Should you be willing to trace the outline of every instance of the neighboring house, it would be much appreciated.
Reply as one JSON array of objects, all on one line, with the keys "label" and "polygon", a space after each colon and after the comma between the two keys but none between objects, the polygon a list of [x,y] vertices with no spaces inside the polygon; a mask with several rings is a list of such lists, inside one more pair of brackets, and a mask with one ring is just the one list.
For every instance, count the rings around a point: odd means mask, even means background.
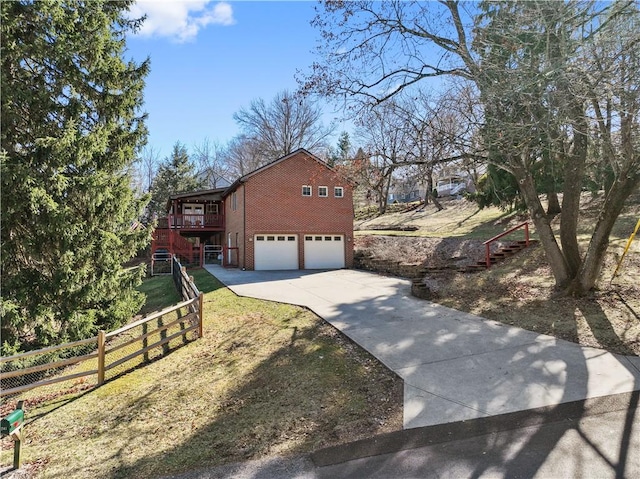
[{"label": "neighboring house", "polygon": [[461,195],[467,192],[471,193],[475,192],[475,187],[471,179],[471,178],[455,175],[449,176],[438,179],[436,189],[438,193],[438,196],[450,196]]},{"label": "neighboring house", "polygon": [[353,214],[352,185],[324,162],[305,150],[300,149],[241,177],[227,188],[171,196],[168,217],[158,223],[152,251],[165,250],[172,252],[192,250],[192,261],[199,252],[201,262],[219,258],[224,265],[250,269],[272,270],[291,269],[333,269],[353,266]]}]

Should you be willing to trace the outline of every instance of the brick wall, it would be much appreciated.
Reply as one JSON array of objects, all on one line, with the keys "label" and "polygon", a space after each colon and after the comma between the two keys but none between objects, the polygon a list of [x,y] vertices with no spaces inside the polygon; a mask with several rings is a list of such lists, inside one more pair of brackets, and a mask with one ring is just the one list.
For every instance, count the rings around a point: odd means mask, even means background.
[{"label": "brick wall", "polygon": [[[243,238],[245,237],[244,224],[244,217],[245,185],[239,185],[238,188],[225,199],[225,222],[226,232],[223,243],[225,247],[229,245],[229,234],[231,239],[231,246],[240,248],[237,251],[237,257],[236,259],[232,251],[232,262],[236,266],[242,267],[245,261],[244,254],[244,245]],[[225,265],[228,260],[228,254],[225,258]]]},{"label": "brick wall", "polygon": [[[240,266],[252,270],[254,266],[253,236],[258,233],[289,234],[298,234],[299,258],[300,268],[304,268],[303,248],[304,244],[304,234],[321,234],[344,235],[345,255],[345,263],[348,268],[353,266],[353,203],[351,186],[339,175],[303,152],[299,152],[247,178],[244,187],[246,206],[244,222],[247,231],[242,231],[245,249]],[[237,191],[238,211],[230,212],[231,194],[225,200],[227,212],[227,232],[242,232],[239,225],[240,199],[241,186]],[[318,197],[318,186],[328,186],[328,197]],[[308,197],[302,196],[302,185],[312,186],[312,195]],[[337,199],[334,195],[334,187],[343,187],[343,197]]]}]

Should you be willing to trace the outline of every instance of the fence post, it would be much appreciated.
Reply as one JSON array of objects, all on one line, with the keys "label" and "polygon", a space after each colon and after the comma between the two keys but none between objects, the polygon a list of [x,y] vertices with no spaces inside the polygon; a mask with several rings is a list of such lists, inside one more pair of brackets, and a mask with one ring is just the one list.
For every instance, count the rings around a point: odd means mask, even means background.
[{"label": "fence post", "polygon": [[487,269],[489,269],[491,267],[490,254],[490,244],[486,244],[485,259]]},{"label": "fence post", "polygon": [[203,337],[203,299],[204,295],[201,291],[199,295],[198,310],[199,322],[198,337],[201,338]]},{"label": "fence post", "polygon": [[105,349],[106,343],[106,333],[103,329],[98,332],[97,342],[98,350],[98,385],[103,385],[105,378],[105,357],[106,353]]},{"label": "fence post", "polygon": [[184,300],[189,299],[188,290],[187,291],[187,286],[185,283],[185,278],[189,278],[186,272],[186,267],[183,266],[181,269],[180,281],[181,287],[181,291],[182,299]]}]

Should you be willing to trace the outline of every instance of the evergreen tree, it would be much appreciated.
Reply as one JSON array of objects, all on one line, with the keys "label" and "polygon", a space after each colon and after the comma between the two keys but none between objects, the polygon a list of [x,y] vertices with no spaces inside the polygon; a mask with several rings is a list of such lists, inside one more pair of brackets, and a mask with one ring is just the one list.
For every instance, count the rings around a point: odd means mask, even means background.
[{"label": "evergreen tree", "polygon": [[166,212],[166,205],[170,195],[174,194],[197,191],[205,186],[204,181],[198,178],[195,166],[190,160],[186,147],[179,142],[175,142],[171,156],[166,158],[159,168],[156,176],[153,181],[152,188],[152,195],[149,207],[150,213],[163,217]]},{"label": "evergreen tree", "polygon": [[335,149],[332,154],[328,163],[330,167],[343,164],[349,160],[351,155],[351,144],[350,140],[349,133],[345,131],[343,131],[338,138],[338,142]]},{"label": "evergreen tree", "polygon": [[126,33],[138,29],[141,20],[127,20],[126,13],[132,1],[119,2],[67,0],[35,2],[25,0],[1,3],[1,86],[2,90],[1,175],[2,197],[2,335],[5,354],[29,343],[33,346],[78,339],[94,334],[98,328],[111,328],[128,319],[139,310],[144,297],[134,290],[144,271],[124,269],[122,265],[149,242],[149,232],[137,226],[136,220],[145,204],[134,197],[127,172],[146,136],[145,115],[140,113],[143,97],[144,79],[148,71],[148,60],[138,64],[123,59]]}]

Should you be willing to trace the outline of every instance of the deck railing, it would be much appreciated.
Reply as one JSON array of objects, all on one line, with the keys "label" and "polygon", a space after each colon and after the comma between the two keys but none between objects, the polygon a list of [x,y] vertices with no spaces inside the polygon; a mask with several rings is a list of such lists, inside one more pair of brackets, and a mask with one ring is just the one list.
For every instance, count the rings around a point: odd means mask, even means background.
[{"label": "deck railing", "polygon": [[158,219],[157,226],[158,229],[187,229],[220,228],[224,228],[224,215],[216,214],[172,214]]}]

